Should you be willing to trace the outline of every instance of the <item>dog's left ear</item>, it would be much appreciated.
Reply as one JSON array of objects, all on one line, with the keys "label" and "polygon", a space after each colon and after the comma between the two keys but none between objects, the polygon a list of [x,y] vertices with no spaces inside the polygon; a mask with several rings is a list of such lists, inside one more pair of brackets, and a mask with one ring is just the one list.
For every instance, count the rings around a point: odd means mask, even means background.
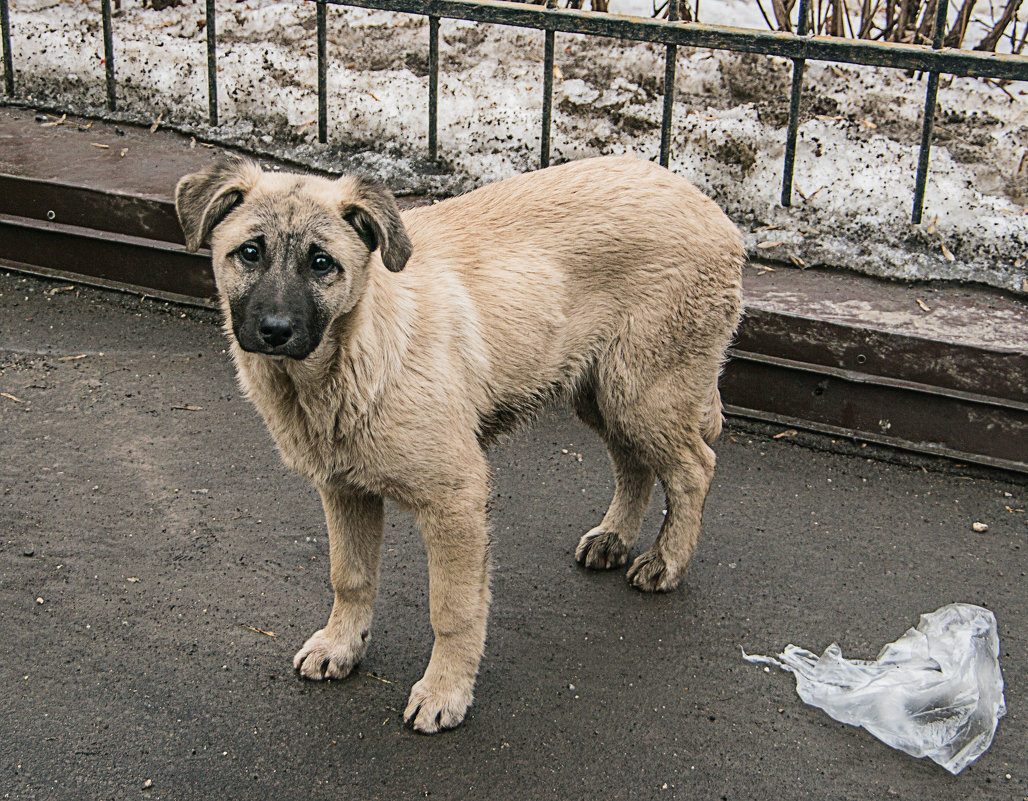
[{"label": "dog's left ear", "polygon": [[364,179],[351,177],[356,196],[346,201],[342,209],[342,217],[351,224],[370,251],[379,250],[384,265],[392,272],[398,272],[403,269],[412,253],[412,245],[400,216],[400,211],[393,195],[387,188]]},{"label": "dog's left ear", "polygon": [[188,250],[195,251],[208,240],[213,230],[258,182],[263,172],[257,163],[244,159],[233,158],[220,160],[201,171],[185,176],[177,184],[175,196],[176,210]]}]

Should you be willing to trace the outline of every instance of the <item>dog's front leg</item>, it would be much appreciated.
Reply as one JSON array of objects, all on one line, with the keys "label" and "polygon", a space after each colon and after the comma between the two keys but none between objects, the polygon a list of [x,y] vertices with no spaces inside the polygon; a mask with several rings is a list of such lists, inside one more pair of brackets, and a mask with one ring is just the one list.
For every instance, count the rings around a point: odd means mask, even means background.
[{"label": "dog's front leg", "polygon": [[419,509],[416,516],[426,545],[429,572],[430,616],[435,638],[431,658],[423,678],[414,685],[404,715],[406,723],[421,733],[431,733],[454,727],[461,723],[473,699],[473,687],[484,647],[489,600],[488,577],[488,540],[485,505],[487,492],[483,485],[480,492],[465,490],[448,498],[445,502]]},{"label": "dog's front leg", "polygon": [[345,677],[362,658],[367,648],[374,603],[377,590],[380,555],[383,536],[383,501],[381,497],[334,486],[319,487],[323,503],[329,538],[332,586],[334,590],[334,603],[327,625],[313,634],[294,657],[293,666],[304,677],[317,680],[329,678],[338,679]]}]

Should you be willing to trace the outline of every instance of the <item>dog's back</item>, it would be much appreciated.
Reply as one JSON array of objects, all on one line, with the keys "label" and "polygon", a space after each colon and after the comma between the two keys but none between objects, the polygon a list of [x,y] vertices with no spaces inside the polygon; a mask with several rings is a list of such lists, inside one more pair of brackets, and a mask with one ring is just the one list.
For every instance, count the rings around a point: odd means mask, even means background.
[{"label": "dog's back", "polygon": [[[482,382],[484,440],[516,423],[550,396],[589,390],[606,374],[617,373],[634,385],[647,377],[659,381],[687,369],[693,381],[709,388],[716,380],[725,348],[738,322],[744,253],[738,231],[720,209],[687,181],[654,164],[625,156],[574,162],[490,185],[469,194],[403,214],[414,252],[404,275],[408,280],[453,286],[452,293],[465,296],[469,312],[460,322],[474,356],[471,382]],[[707,392],[707,437],[712,440],[720,428],[720,403],[715,393]]]}]

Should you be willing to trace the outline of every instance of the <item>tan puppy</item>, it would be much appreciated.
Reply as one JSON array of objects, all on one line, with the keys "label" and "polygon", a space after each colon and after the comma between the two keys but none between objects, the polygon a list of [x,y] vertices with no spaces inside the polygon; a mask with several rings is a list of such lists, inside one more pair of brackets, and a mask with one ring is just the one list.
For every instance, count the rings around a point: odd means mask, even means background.
[{"label": "tan puppy", "polygon": [[430,576],[430,616],[436,640],[427,670],[411,692],[404,719],[420,732],[456,727],[466,715],[484,645],[489,597],[486,505],[490,489],[484,446],[553,400],[567,400],[607,444],[617,481],[613,500],[601,523],[580,539],[575,558],[586,567],[603,569],[626,565],[657,476],[666,490],[667,514],[656,542],[633,561],[627,577],[641,591],[669,590],[679,582],[694,550],[716,458],[710,447],[722,425],[717,378],[740,313],[740,275],[745,256],[737,230],[717,206],[685,180],[646,161],[624,157],[584,160],[513,178],[435,205],[400,213],[388,190],[354,177],[335,179],[265,172],[249,161],[223,162],[179,181],[175,204],[190,250],[210,239],[215,275],[241,386],[263,416],[287,465],[309,478],[321,493],[328,527],[334,605],[325,628],[314,633],[295,656],[294,667],[307,679],[343,678],[365,654],[377,587],[385,496],[413,512],[425,542]]}]

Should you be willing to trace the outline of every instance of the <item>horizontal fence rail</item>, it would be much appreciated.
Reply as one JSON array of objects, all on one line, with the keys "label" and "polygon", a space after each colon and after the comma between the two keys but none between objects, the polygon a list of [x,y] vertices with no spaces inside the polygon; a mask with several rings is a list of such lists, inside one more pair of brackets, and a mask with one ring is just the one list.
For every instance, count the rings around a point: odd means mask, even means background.
[{"label": "horizontal fence rail", "polygon": [[959,76],[1028,81],[1028,57],[952,49],[934,50],[928,46],[846,39],[828,36],[802,36],[787,32],[760,31],[692,22],[677,22],[567,9],[551,9],[501,0],[311,0],[331,4],[545,30],[628,40],[813,60],[886,67],[927,72],[934,71]]},{"label": "horizontal fence rail", "polygon": [[[544,32],[544,72],[539,164],[546,167],[550,162],[555,39],[557,32],[660,44],[666,47],[660,151],[660,163],[667,166],[670,157],[677,49],[684,46],[781,57],[793,60],[793,69],[781,200],[783,206],[790,206],[805,62],[813,60],[925,72],[928,76],[911,221],[917,225],[922,217],[939,80],[941,74],[1002,80],[1028,81],[1028,57],[946,48],[942,46],[949,0],[938,0],[932,46],[806,35],[809,0],[801,0],[798,33],[751,30],[676,20],[677,3],[671,0],[667,21],[553,7],[554,0],[538,5],[500,0],[306,0],[317,5],[317,60],[318,140],[324,144],[328,138],[327,42],[328,6],[346,6],[419,15],[429,19],[428,155],[432,161],[438,158],[438,77],[440,66],[438,44],[440,19],[454,19],[540,30]],[[218,126],[215,0],[206,0],[206,17],[209,123]],[[117,108],[113,37],[110,0],[101,0],[107,104],[111,111]],[[8,0],[0,0],[5,90],[10,97],[16,93]]]}]

